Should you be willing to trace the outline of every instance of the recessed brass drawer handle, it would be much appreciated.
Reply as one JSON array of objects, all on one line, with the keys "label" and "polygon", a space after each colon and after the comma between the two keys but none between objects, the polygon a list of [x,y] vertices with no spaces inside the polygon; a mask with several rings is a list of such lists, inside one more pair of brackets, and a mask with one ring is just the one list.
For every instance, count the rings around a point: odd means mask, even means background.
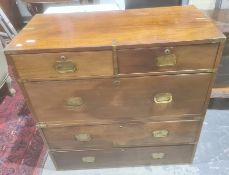
[{"label": "recessed brass drawer handle", "polygon": [[158,138],[160,138],[167,137],[169,132],[168,130],[156,130],[152,132],[153,137]]},{"label": "recessed brass drawer handle", "polygon": [[82,142],[87,142],[91,140],[93,138],[88,134],[85,133],[81,134],[75,135],[76,140]]},{"label": "recessed brass drawer handle", "polygon": [[71,97],[67,99],[66,102],[66,106],[71,107],[78,107],[83,105],[84,103],[82,98],[80,97]]},{"label": "recessed brass drawer handle", "polygon": [[154,97],[154,102],[160,104],[162,104],[171,103],[173,99],[172,96],[172,94],[170,93],[158,93],[160,94],[156,94]]},{"label": "recessed brass drawer handle", "polygon": [[165,157],[165,153],[157,152],[159,153],[152,153],[151,155],[153,159],[163,159]]},{"label": "recessed brass drawer handle", "polygon": [[91,156],[85,156],[87,157],[82,157],[82,159],[81,159],[83,163],[94,163],[95,161],[95,157]]},{"label": "recessed brass drawer handle", "polygon": [[160,56],[157,57],[157,66],[161,67],[166,66],[172,66],[176,65],[176,55],[171,53],[171,50],[168,48],[164,50],[164,55]]},{"label": "recessed brass drawer handle", "polygon": [[54,66],[56,71],[59,73],[63,73],[61,74],[67,73],[71,73],[77,71],[77,67],[76,66],[72,61],[67,59],[65,56],[61,56],[60,59],[61,60],[56,61],[55,66]]}]

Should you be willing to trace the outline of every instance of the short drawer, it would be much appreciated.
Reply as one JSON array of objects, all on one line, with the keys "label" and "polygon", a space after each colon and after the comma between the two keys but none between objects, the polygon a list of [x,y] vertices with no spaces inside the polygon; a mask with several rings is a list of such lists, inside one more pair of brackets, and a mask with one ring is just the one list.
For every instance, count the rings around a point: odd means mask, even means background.
[{"label": "short drawer", "polygon": [[120,78],[119,84],[117,85],[112,78],[84,80],[58,81],[30,82],[23,83],[26,90],[32,107],[39,122],[48,122],[52,123],[59,122],[66,122],[70,123],[75,122],[79,124],[98,124],[132,121],[143,121],[148,120],[154,121],[158,120],[163,121],[177,119],[178,116],[193,116],[202,115],[203,109],[208,91],[208,87],[213,74],[191,74],[155,76],[124,78]]},{"label": "short drawer", "polygon": [[51,128],[43,129],[43,132],[50,149],[70,149],[70,150],[91,148],[92,149],[96,149],[118,147],[152,146],[165,145],[186,144],[195,143],[201,126],[201,122],[197,121],[181,121],[177,122],[163,122],[135,123],[123,124],[103,125],[81,126],[74,126]]},{"label": "short drawer", "polygon": [[184,145],[182,146],[172,146],[150,147],[128,148],[117,149],[99,150],[84,151],[54,152],[50,152],[52,158],[53,158],[56,165],[59,170],[64,169],[80,169],[99,168],[112,167],[135,166],[142,165],[147,166],[147,165],[170,164],[183,164],[192,162],[192,155],[194,151],[194,145]]},{"label": "short drawer", "polygon": [[126,49],[118,50],[118,60],[119,70],[120,74],[139,73],[152,72],[171,71],[190,70],[206,69],[210,69],[214,68],[214,65],[218,48],[218,44],[205,44],[203,45],[177,46],[173,47],[162,47],[146,48],[130,49]]},{"label": "short drawer", "polygon": [[73,52],[53,53],[31,54],[27,54],[13,55],[11,56],[15,65],[17,71],[19,75],[20,79],[35,80],[41,80],[64,79],[71,79],[79,77],[103,76],[109,76],[113,75],[113,68],[112,51],[92,51],[90,52]]}]

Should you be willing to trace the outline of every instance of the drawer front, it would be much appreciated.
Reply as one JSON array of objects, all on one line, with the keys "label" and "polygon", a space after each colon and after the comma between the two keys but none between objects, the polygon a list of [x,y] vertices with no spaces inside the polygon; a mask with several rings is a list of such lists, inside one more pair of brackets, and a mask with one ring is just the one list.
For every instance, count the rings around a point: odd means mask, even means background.
[{"label": "drawer front", "polygon": [[102,76],[109,76],[113,75],[113,68],[112,51],[97,51],[93,52],[76,52],[54,53],[30,54],[12,55],[12,58],[18,72],[20,79],[39,79],[43,80],[60,79],[72,79],[78,77]]},{"label": "drawer front", "polygon": [[65,121],[71,123],[75,121],[79,124],[88,124],[117,122],[136,121],[148,119],[151,120],[171,120],[182,115],[197,115],[201,114],[205,100],[210,80],[212,75],[210,74],[199,74],[189,75],[184,75],[149,76],[145,77],[125,78],[120,78],[120,85],[114,84],[113,79],[99,79],[85,80],[63,81],[41,82],[26,82],[24,85],[30,99],[31,104],[38,119],[38,121],[45,122],[58,122]]},{"label": "drawer front", "polygon": [[50,149],[69,149],[73,150],[78,149],[92,148],[96,148],[101,149],[101,148],[122,147],[145,146],[171,145],[180,144],[184,144],[195,143],[199,130],[201,126],[201,122],[197,121],[182,121],[178,122],[165,122],[155,123],[151,122],[146,124],[142,123],[117,124],[109,125],[103,125],[81,126],[74,126],[53,128],[43,129],[43,132]]},{"label": "drawer front", "polygon": [[208,69],[213,69],[218,48],[218,44],[207,44],[205,45],[194,45],[186,46],[166,47],[146,48],[132,49],[128,49],[118,50],[118,58],[119,68],[120,74],[137,73],[151,72],[172,71],[187,70]]},{"label": "drawer front", "polygon": [[77,169],[94,168],[113,167],[132,166],[143,165],[147,166],[147,165],[170,164],[180,163],[178,164],[187,163],[192,163],[192,156],[194,149],[194,145],[185,145],[183,146],[172,146],[150,147],[133,148],[113,149],[104,150],[88,151],[81,151],[59,152],[51,152],[51,154],[56,163],[58,169]]}]

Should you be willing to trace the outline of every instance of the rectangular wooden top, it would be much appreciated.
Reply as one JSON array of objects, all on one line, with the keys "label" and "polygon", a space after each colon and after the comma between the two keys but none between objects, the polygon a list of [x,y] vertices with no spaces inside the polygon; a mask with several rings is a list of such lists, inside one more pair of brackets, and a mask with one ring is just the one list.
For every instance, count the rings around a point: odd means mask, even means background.
[{"label": "rectangular wooden top", "polygon": [[146,47],[158,45],[180,44],[195,43],[204,43],[218,41],[225,38],[224,36],[212,22],[209,18],[193,6],[175,6],[171,7],[151,8],[119,11],[84,13],[54,14],[37,14],[29,23],[13,40],[4,51],[8,54],[29,53],[68,51],[91,50],[110,49],[114,40],[119,48],[137,47]]}]

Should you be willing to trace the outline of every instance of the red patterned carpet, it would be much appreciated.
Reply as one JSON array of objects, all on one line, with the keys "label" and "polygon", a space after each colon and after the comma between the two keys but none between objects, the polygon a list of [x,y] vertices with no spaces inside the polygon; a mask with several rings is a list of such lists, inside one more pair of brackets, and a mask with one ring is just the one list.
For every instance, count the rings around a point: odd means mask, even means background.
[{"label": "red patterned carpet", "polygon": [[6,96],[3,101],[0,105],[0,175],[40,175],[42,170],[45,158],[46,158],[47,152],[42,140],[38,132],[35,127],[34,122],[28,110],[24,104],[24,100],[20,90],[18,86],[14,80],[13,85],[17,92],[15,96],[13,97]]}]

